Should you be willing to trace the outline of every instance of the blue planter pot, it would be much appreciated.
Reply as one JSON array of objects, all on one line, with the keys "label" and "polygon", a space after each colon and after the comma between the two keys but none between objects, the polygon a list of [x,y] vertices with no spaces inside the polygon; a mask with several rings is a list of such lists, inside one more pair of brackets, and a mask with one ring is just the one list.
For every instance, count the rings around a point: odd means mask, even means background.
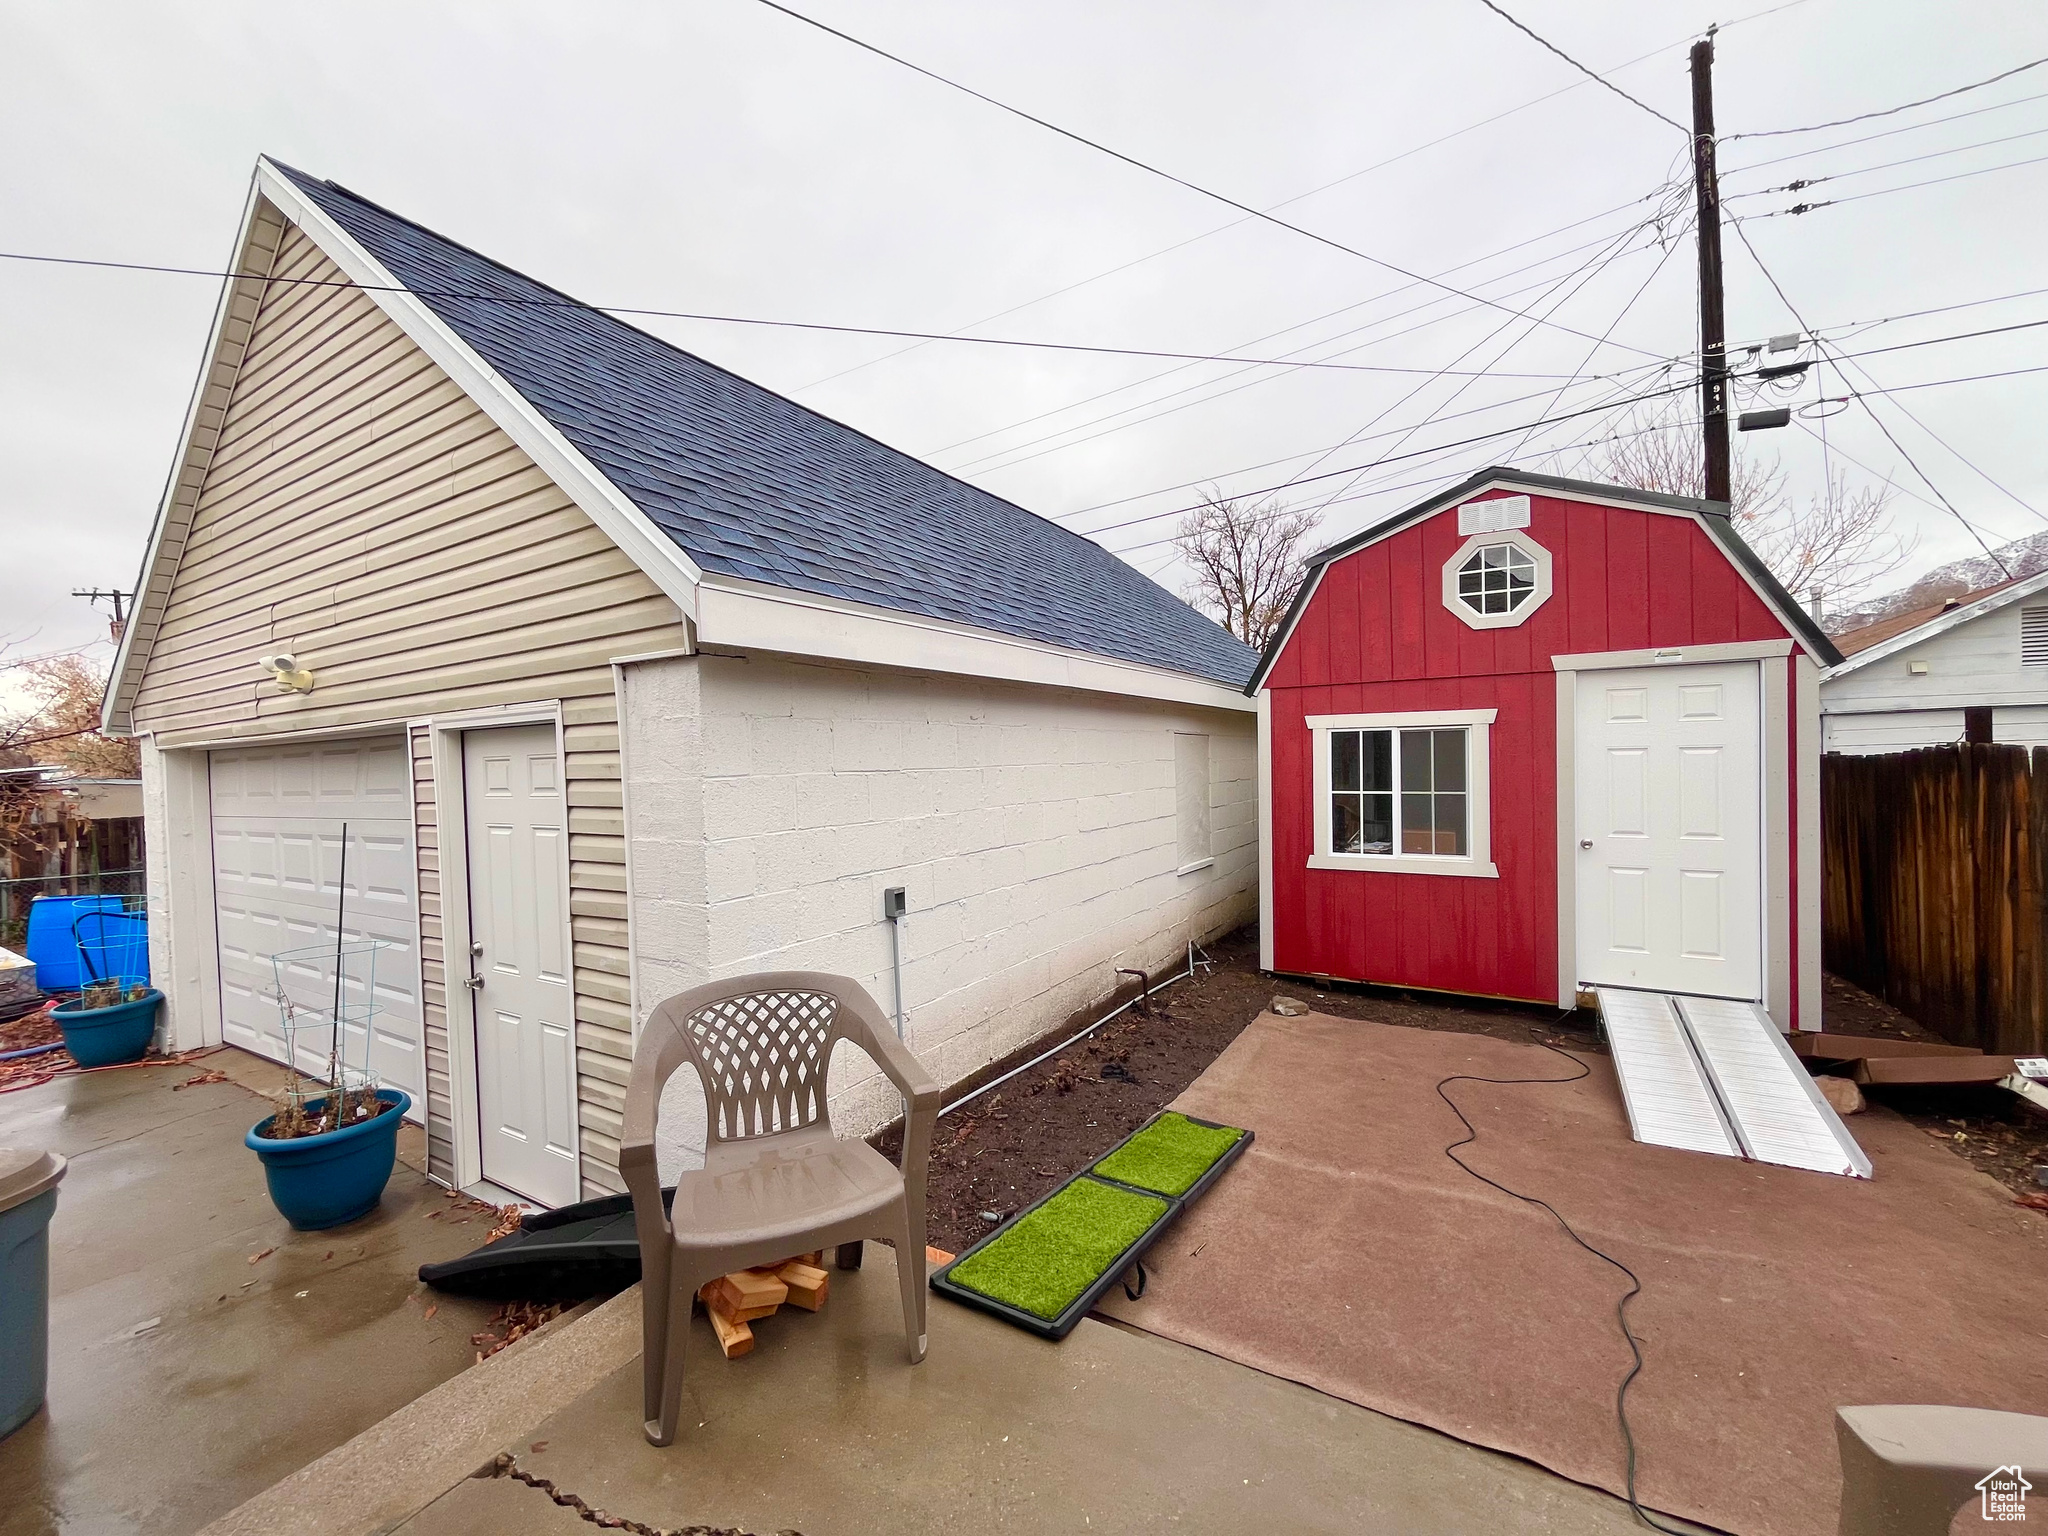
[{"label": "blue planter pot", "polygon": [[[272,1141],[263,1135],[275,1117],[267,1117],[246,1134],[245,1143],[263,1162],[270,1195],[278,1211],[298,1230],[319,1230],[354,1221],[376,1207],[394,1165],[397,1132],[411,1101],[404,1091],[384,1087],[377,1092],[380,1100],[395,1107],[369,1120],[307,1137]],[[324,1098],[307,1101],[308,1113],[317,1113],[327,1102]]]},{"label": "blue planter pot", "polygon": [[155,1032],[157,1013],[164,995],[153,987],[140,999],[95,1009],[84,1009],[76,999],[57,1005],[52,1014],[62,1031],[66,1048],[81,1067],[100,1067],[139,1060],[147,1051]]}]

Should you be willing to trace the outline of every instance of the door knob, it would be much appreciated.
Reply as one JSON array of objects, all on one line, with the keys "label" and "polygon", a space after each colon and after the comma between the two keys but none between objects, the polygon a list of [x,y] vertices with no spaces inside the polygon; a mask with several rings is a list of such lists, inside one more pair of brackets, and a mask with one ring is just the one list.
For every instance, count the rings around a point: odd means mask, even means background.
[{"label": "door knob", "polygon": [[463,984],[474,993],[480,992],[484,984],[484,978],[479,975],[471,975],[465,979]]},{"label": "door knob", "polygon": [[1590,850],[1594,847],[1592,839],[1581,839],[1579,845],[1582,850]]}]

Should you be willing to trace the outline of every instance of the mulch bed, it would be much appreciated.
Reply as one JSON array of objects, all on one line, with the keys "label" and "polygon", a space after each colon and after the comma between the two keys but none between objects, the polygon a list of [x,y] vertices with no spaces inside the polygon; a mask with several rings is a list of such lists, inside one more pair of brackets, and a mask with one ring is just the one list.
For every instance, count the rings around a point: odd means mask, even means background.
[{"label": "mulch bed", "polygon": [[[1001,1220],[1091,1163],[1180,1095],[1277,996],[1294,997],[1322,1014],[1421,1029],[1476,1034],[1517,1043],[1538,1039],[1580,1053],[1607,1054],[1592,1016],[1515,1003],[1441,997],[1353,984],[1323,986],[1265,975],[1257,969],[1257,928],[1248,925],[1212,946],[1214,967],[1157,995],[1149,1018],[1132,1009],[1094,1034],[940,1120],[934,1139],[927,1181],[928,1241],[956,1254],[987,1234]],[[2038,1192],[2032,1169],[2048,1162],[2048,1117],[1999,1087],[1884,1087],[1866,1091],[2019,1195]],[[1941,1038],[1876,998],[1830,975],[1825,990],[1826,1028],[1832,1032],[1931,1041]],[[901,1133],[892,1129],[874,1139],[893,1158]]]},{"label": "mulch bed", "polygon": [[[1589,1021],[1558,1020],[1555,1010],[1481,1002],[1424,1001],[1389,989],[1350,987],[1324,989],[1259,973],[1256,928],[1248,926],[1219,941],[1209,952],[1215,967],[1156,994],[1149,1018],[1134,1009],[1065,1051],[940,1120],[934,1139],[927,1181],[928,1240],[956,1254],[992,1230],[997,1223],[1102,1155],[1181,1094],[1276,996],[1294,996],[1324,1014],[1527,1042],[1533,1026],[1546,1038],[1573,1050],[1601,1051]],[[876,1137],[876,1145],[893,1158],[901,1135],[894,1129]]]}]

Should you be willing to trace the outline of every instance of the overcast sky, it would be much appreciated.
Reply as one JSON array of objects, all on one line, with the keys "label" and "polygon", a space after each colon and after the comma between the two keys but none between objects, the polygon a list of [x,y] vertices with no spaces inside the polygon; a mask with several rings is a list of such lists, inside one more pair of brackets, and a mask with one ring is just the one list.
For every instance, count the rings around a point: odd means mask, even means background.
[{"label": "overcast sky", "polygon": [[[1333,540],[1491,461],[1589,472],[1593,439],[1644,424],[1620,407],[1435,453],[1453,441],[1682,384],[1696,332],[1685,135],[1581,76],[1474,0],[1392,3],[942,5],[891,0],[800,0],[798,9],[1100,142],[1341,242],[1387,266],[1251,219],[744,0],[667,4],[52,4],[0,0],[0,250],[217,269],[228,259],[257,153],[324,176],[594,304],[1175,351],[1336,360],[1414,374],[1194,364],[665,320],[640,321],[676,343],[1086,533],[1178,588],[1166,535],[1197,484],[1248,494],[1314,473],[1279,498],[1318,507]],[[2036,3],[1811,0],[1737,23],[1775,1],[1504,0],[1519,19],[1659,112],[1687,120],[1686,43],[1715,21],[1724,194],[1792,305],[1846,353],[2047,318],[2048,265],[2048,162],[2048,102],[2048,67],[1929,107],[1822,133],[1734,139],[1891,108],[2048,55],[2048,14]],[[18,656],[83,646],[105,631],[73,586],[131,586],[172,458],[217,295],[208,279],[0,262],[0,632]],[[1859,405],[1826,419],[1830,461],[1854,483],[1896,481],[1895,514],[1921,568],[1976,550],[1944,496],[1993,542],[2041,530],[2048,505],[2048,372],[1902,392]],[[1869,355],[1855,387],[1898,387],[2037,365],[2048,328]],[[1729,334],[1741,342],[1801,328],[1733,234],[1727,240]],[[1795,495],[1821,486],[1820,420],[1743,441],[1782,460]],[[1496,307],[1409,281],[1392,268],[1431,275]],[[1693,394],[1636,406],[1694,419]],[[1786,402],[1844,393],[1833,372]],[[1870,193],[1802,216],[1753,216]]]}]

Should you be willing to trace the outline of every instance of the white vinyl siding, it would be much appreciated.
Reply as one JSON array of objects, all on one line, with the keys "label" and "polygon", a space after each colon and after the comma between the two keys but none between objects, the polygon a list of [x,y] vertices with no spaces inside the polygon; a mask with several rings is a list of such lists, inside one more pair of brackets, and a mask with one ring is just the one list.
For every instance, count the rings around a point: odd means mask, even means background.
[{"label": "white vinyl siding", "polygon": [[[689,636],[674,605],[495,424],[297,229],[285,228],[272,276],[339,284],[269,283],[253,318],[178,560],[174,586],[147,650],[134,721],[161,748],[360,726],[402,726],[444,713],[507,704],[560,701],[568,766],[581,1142],[587,1190],[615,1191],[620,1088],[630,1053],[621,796],[611,657],[681,648]],[[433,830],[437,799],[423,731],[413,738],[430,1156],[437,1175],[451,1173],[447,999]],[[285,695],[255,665],[259,655],[290,651],[316,678],[310,695]]]}]

